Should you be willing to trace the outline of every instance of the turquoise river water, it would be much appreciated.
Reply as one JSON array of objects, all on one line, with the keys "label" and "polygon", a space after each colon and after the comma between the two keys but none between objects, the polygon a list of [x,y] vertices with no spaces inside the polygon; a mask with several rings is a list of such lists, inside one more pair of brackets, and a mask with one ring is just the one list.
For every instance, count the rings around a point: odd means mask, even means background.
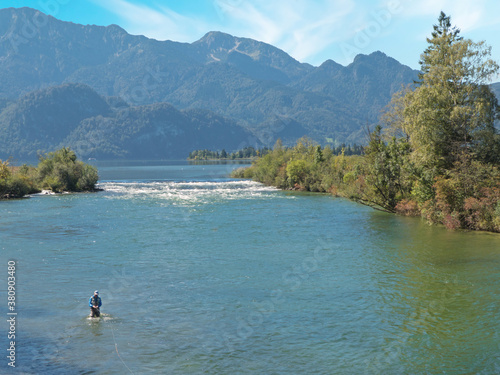
[{"label": "turquoise river water", "polygon": [[[35,196],[28,199],[0,202],[0,343],[2,347],[0,373],[29,374],[500,374],[500,235],[487,233],[451,232],[443,228],[428,226],[419,219],[394,216],[327,195],[284,192],[249,181],[230,180],[227,175],[237,164],[193,165],[183,162],[150,164],[100,166],[100,193]],[[8,265],[9,261],[15,262],[16,313],[15,368],[9,367]],[[88,298],[98,288],[103,302],[101,319],[88,319]]]}]

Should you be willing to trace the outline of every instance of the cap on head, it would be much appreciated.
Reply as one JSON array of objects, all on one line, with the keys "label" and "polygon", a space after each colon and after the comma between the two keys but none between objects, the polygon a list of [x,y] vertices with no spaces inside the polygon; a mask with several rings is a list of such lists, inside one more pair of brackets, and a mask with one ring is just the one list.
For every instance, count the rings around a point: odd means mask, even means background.
[{"label": "cap on head", "polygon": [[94,294],[99,294],[98,290],[95,290]]}]

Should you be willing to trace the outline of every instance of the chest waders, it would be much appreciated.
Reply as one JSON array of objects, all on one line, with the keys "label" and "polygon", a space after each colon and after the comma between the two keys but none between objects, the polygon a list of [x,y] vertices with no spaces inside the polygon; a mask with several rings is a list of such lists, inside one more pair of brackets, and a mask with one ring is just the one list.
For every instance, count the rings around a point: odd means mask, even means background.
[{"label": "chest waders", "polygon": [[[94,307],[90,307],[91,313],[91,317],[98,317],[100,316],[100,312],[99,307],[95,308]],[[99,297],[93,296],[92,299],[92,305],[98,306],[99,304]]]}]

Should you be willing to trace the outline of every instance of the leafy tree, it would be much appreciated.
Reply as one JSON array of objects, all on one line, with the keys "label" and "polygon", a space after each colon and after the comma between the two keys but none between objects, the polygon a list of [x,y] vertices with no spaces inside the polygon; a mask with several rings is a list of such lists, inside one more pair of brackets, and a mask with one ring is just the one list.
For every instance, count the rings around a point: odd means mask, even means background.
[{"label": "leafy tree", "polygon": [[300,160],[293,160],[288,163],[286,169],[287,176],[292,187],[296,185],[296,184],[300,185],[304,185],[306,178],[309,173],[307,162],[302,159]]},{"label": "leafy tree", "polygon": [[408,158],[410,151],[410,147],[408,142],[404,138],[400,139],[393,137],[388,143],[384,142],[382,135],[382,129],[379,124],[370,136],[370,142],[368,146],[365,150],[369,173],[366,177],[368,187],[362,196],[356,199],[361,203],[390,212],[394,212],[398,202],[405,198],[409,197],[411,189],[411,183],[409,177],[408,169],[410,165]]},{"label": "leafy tree", "polygon": [[77,160],[75,153],[68,148],[65,147],[57,151],[49,153],[40,157],[40,161],[38,167],[38,179],[41,187],[47,189],[57,192],[64,191],[77,191],[94,190],[98,179],[97,169],[94,167]]},{"label": "leafy tree", "polygon": [[0,180],[4,180],[8,178],[11,174],[11,172],[8,161],[4,161],[0,160]]},{"label": "leafy tree", "polygon": [[11,168],[8,161],[2,162],[0,159],[0,199],[5,198],[19,198],[32,193],[38,192],[39,190],[36,186],[34,178],[34,168],[31,168],[25,165],[16,169]]},{"label": "leafy tree", "polygon": [[390,125],[407,136],[413,150],[413,155],[418,164],[425,168],[434,169],[436,174],[451,168],[461,152],[473,153],[478,160],[494,160],[499,157],[492,151],[498,150],[498,137],[493,124],[499,113],[498,102],[486,83],[498,70],[498,65],[488,58],[492,49],[482,42],[476,43],[459,36],[459,29],[452,27],[450,18],[441,12],[438,25],[434,26],[432,37],[427,39],[429,45],[422,55],[420,63],[422,72],[414,90],[408,90],[395,97],[392,103],[390,118]]},{"label": "leafy tree", "polygon": [[9,163],[0,161],[0,199],[7,198],[20,198],[26,195],[38,192],[42,189],[49,189],[55,192],[66,191],[90,191],[95,190],[95,185],[98,180],[98,173],[96,168],[77,160],[75,153],[68,148],[63,148],[57,151],[49,153],[40,157],[40,162],[37,168],[25,164],[19,167],[10,167]]},{"label": "leafy tree", "polygon": [[3,162],[5,161],[0,160],[0,198],[4,197],[8,192],[9,190],[8,180],[11,176],[11,172],[8,161]]},{"label": "leafy tree", "polygon": [[438,41],[442,37],[447,37],[446,40],[450,43],[463,40],[463,39],[460,35],[460,29],[455,26],[452,26],[451,22],[451,18],[441,11],[440,15],[438,19],[438,24],[433,26],[434,31],[431,33],[432,39],[427,37],[427,41],[430,45],[426,49],[419,62],[421,66],[421,71],[419,74],[420,83],[422,82],[425,74],[429,73],[430,69],[433,64],[429,57],[432,53],[438,49],[437,47]]},{"label": "leafy tree", "polygon": [[318,164],[323,162],[324,160],[323,153],[320,145],[317,145],[315,151],[315,163],[317,163]]},{"label": "leafy tree", "polygon": [[[390,181],[399,175],[390,173],[391,159],[386,158],[390,143],[386,146],[382,143],[376,151],[372,146],[366,159],[371,159],[371,171],[366,181],[375,189],[375,202],[396,202],[396,212],[401,206],[402,212],[418,203],[418,211],[432,223],[441,223],[450,229],[461,228],[499,230],[500,217],[495,213],[500,197],[500,180],[496,165],[500,164],[500,137],[493,124],[500,114],[498,102],[487,83],[499,69],[498,64],[489,58],[491,51],[483,42],[475,43],[460,36],[460,29],[451,26],[451,19],[442,12],[420,61],[421,73],[414,87],[407,87],[395,95],[383,120],[389,129],[388,133],[409,145],[408,156],[401,159],[403,188],[400,195],[394,193]],[[411,194],[406,194],[409,186]]]}]

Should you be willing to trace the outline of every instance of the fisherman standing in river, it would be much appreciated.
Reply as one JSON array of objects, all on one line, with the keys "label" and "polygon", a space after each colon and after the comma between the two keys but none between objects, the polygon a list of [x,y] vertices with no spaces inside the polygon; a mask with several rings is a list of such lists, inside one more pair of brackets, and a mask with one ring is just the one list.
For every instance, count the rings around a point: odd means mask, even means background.
[{"label": "fisherman standing in river", "polygon": [[91,296],[89,300],[90,314],[91,317],[99,317],[100,315],[100,308],[102,304],[101,297],[100,299],[98,290],[96,290],[93,296]]}]

